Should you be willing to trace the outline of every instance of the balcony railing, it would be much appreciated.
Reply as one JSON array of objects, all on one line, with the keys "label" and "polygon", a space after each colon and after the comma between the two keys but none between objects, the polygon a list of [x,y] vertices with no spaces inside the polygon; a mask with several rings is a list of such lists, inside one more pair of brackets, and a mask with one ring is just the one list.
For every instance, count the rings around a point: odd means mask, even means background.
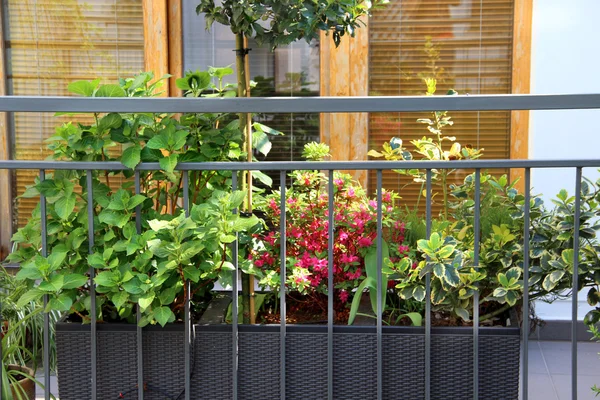
[{"label": "balcony railing", "polygon": [[[600,108],[600,94],[581,94],[577,95],[504,95],[429,97],[309,98],[200,99],[176,98],[129,99],[46,97],[0,97],[0,112],[246,112],[286,113],[291,112],[385,112],[455,110],[543,110]],[[377,276],[378,288],[382,287],[382,171],[404,169],[418,169],[426,171],[426,221],[427,237],[431,234],[432,210],[432,169],[475,169],[475,206],[474,223],[475,237],[480,237],[480,179],[482,169],[524,168],[524,214],[523,281],[529,282],[529,254],[531,169],[546,168],[570,168],[576,171],[575,190],[574,253],[578,255],[581,202],[582,168],[600,168],[600,158],[584,160],[485,160],[449,162],[421,161],[335,161],[318,163],[318,169],[329,175],[328,192],[333,193],[333,172],[340,170],[367,170],[376,172],[378,272]],[[280,233],[282,238],[286,237],[285,208],[286,175],[288,171],[314,169],[316,163],[300,162],[265,162],[255,163],[233,162],[208,162],[204,163],[179,163],[175,169],[182,171],[184,191],[183,208],[189,212],[188,172],[225,170],[235,172],[259,170],[264,171],[279,171],[281,180],[281,210]],[[0,160],[0,170],[37,170],[42,181],[47,170],[73,170],[86,171],[87,183],[91,187],[92,171],[122,171],[128,168],[118,162],[76,162]],[[521,395],[524,400],[528,399],[528,348],[530,307],[528,285],[525,285],[523,297]],[[282,281],[279,295],[281,304],[280,341],[280,387],[281,399],[285,399],[285,385],[286,379],[285,256],[280,259]],[[577,306],[578,258],[574,257],[572,311],[572,383],[571,390],[573,399],[577,399]],[[333,371],[334,305],[333,290],[328,290],[327,352],[328,374],[328,399],[333,400]],[[233,336],[231,373],[233,400],[238,398],[238,296],[232,294],[232,328]],[[378,294],[376,315],[377,353],[377,400],[383,399],[383,342],[382,299]],[[474,400],[479,397],[479,309],[473,308],[473,371],[472,390]],[[184,399],[190,399],[190,377],[191,373],[190,350],[192,334],[188,300],[186,306],[184,352],[185,378]],[[425,318],[425,387],[423,399],[431,399],[431,348],[431,318]],[[95,313],[91,313],[91,399],[96,400],[97,324]],[[49,318],[45,315],[44,356],[45,398],[50,400],[49,333]],[[334,226],[333,213],[329,213],[328,263],[329,267],[328,288],[333,288],[333,234]],[[160,169],[159,163],[142,163],[135,169],[134,184],[136,193],[140,193],[140,171],[155,171]],[[143,329],[138,328],[138,385],[143,388],[141,335]],[[431,275],[426,276],[425,315],[431,314]],[[48,255],[46,218],[42,217],[42,256]],[[90,208],[88,214],[90,253],[94,244],[93,214]],[[476,239],[474,249],[474,266],[478,266],[480,246]],[[234,277],[238,274],[237,247],[234,247],[233,262],[235,268]],[[41,216],[46,215],[46,199],[41,195]],[[94,268],[89,266],[90,286],[93,293]],[[93,206],[93,192],[88,190],[88,208]],[[237,174],[233,172],[232,189],[237,189]],[[238,293],[237,280],[233,279],[232,293]],[[138,206],[136,220],[140,230],[140,211]],[[333,196],[329,196],[329,209],[333,209]],[[281,255],[285,255],[285,241],[282,240]],[[144,391],[139,389],[138,398],[143,399]],[[93,295],[91,309],[95,309],[95,295]],[[477,293],[474,303],[479,304]]]}]

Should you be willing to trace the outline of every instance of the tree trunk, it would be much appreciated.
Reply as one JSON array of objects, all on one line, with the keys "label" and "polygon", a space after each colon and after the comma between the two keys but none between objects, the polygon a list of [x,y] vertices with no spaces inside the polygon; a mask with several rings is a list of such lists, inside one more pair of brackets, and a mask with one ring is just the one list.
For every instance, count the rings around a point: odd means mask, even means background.
[{"label": "tree trunk", "polygon": [[[243,32],[236,34],[236,61],[238,92],[238,97],[249,97],[250,93],[249,88],[247,72],[247,55],[245,51],[246,47],[246,42]],[[243,321],[244,324],[254,323],[251,312],[253,300],[251,293],[253,290],[251,276],[242,272],[242,299]],[[247,113],[239,113],[240,128],[243,132],[243,136],[245,139],[245,150],[248,156],[247,161],[252,163],[252,143],[251,120],[251,114]],[[248,195],[245,202],[245,208],[247,212],[252,212],[252,177],[250,171],[246,171],[246,176],[248,178],[243,180],[243,189],[247,191]]]}]

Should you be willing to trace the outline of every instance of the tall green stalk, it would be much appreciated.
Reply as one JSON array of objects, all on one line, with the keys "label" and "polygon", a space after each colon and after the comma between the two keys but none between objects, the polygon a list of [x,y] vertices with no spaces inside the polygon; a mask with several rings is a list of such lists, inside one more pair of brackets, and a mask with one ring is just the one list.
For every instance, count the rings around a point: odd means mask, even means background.
[{"label": "tall green stalk", "polygon": [[[238,90],[238,97],[248,97],[249,91],[248,82],[248,78],[246,74],[247,64],[247,56],[245,52],[245,38],[243,33],[236,33],[236,63]],[[251,323],[251,303],[252,299],[251,294],[251,282],[250,275],[242,272],[242,297],[243,323],[247,324]],[[250,127],[251,117],[250,113],[239,113],[240,128],[243,132],[245,140],[245,150],[247,154],[247,161],[252,163],[252,135]],[[243,179],[243,190],[247,190],[248,195],[245,202],[245,210],[252,213],[252,177],[250,171],[246,171],[246,179]]]}]

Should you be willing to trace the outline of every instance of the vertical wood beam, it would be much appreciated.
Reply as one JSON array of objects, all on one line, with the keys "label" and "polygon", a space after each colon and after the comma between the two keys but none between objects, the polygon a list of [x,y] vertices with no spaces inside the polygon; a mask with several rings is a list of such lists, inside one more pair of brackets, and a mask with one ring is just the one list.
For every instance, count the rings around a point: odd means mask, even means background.
[{"label": "vertical wood beam", "polygon": [[168,20],[168,50],[169,72],[172,76],[169,81],[169,93],[171,97],[179,97],[182,95],[182,91],[178,89],[175,83],[175,80],[183,76],[183,46],[182,42],[183,38],[182,21],[182,0],[167,0],[168,12],[167,18]]},{"label": "vertical wood beam", "polygon": [[[168,21],[167,0],[142,0],[143,14],[144,48],[144,66],[145,70],[154,72],[156,80],[169,72],[169,54]],[[162,96],[169,97],[169,85],[164,85]]]},{"label": "vertical wood beam", "polygon": [[[368,63],[369,36],[368,25],[357,30],[355,38],[343,37],[340,47],[336,48],[331,37],[321,33],[320,46],[321,50],[320,75],[320,84],[321,96],[368,96]],[[333,160],[367,160],[368,147],[368,113],[335,113],[321,115],[321,142],[329,144]],[[349,171],[365,187],[368,174],[364,171]]]},{"label": "vertical wood beam", "polygon": [[[13,226],[11,173],[7,170],[0,170],[0,262],[5,258],[10,250],[10,241],[12,234]],[[7,93],[7,83],[5,52],[5,40],[3,7],[0,5],[0,96],[5,96]],[[0,160],[6,160],[10,159],[10,141],[8,125],[8,115],[5,111],[0,114]]]},{"label": "vertical wood beam", "polygon": [[[532,16],[533,2],[530,0],[515,0],[514,7],[513,43],[512,64],[512,94],[530,94],[531,56],[532,26]],[[530,110],[511,111],[510,154],[510,159],[527,159],[529,155],[529,122]],[[521,177],[523,171],[519,169],[511,169],[510,174],[511,182]],[[517,185],[520,190],[524,191],[524,181],[522,178]]]}]

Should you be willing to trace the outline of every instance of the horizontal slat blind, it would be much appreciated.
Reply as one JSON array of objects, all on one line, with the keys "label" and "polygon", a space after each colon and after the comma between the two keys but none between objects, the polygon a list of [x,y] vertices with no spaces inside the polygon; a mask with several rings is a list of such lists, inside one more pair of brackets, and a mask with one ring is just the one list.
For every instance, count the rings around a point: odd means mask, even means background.
[{"label": "horizontal slat blind", "polygon": [[[388,5],[374,12],[370,22],[370,94],[387,96],[398,95],[424,95],[426,88],[422,78],[437,78],[437,95],[442,95],[452,88],[463,94],[502,94],[511,92],[514,0],[392,0]],[[445,135],[456,136],[458,143],[484,149],[484,158],[493,159],[510,158],[510,112],[450,112],[455,125],[444,130]],[[416,118],[428,118],[430,113],[379,113],[370,115],[369,149],[379,149],[394,136],[400,137],[408,148],[412,149],[410,141],[430,135],[425,125],[416,122]],[[409,178],[390,172],[384,174],[384,186],[389,189],[400,190],[405,204],[411,207],[416,203],[422,186],[410,182]],[[452,179],[460,182],[469,171],[458,171]],[[369,180],[370,190],[375,190],[375,177],[372,173]],[[424,199],[418,204],[424,209]]]},{"label": "horizontal slat blind", "polygon": [[[5,42],[7,53],[9,95],[68,95],[67,85],[74,80],[102,78],[104,83],[114,82],[120,77],[130,76],[142,70],[144,57],[143,24],[141,0],[9,0],[4,4],[7,23]],[[51,114],[35,113],[15,113],[13,123],[13,155],[14,159],[37,160],[44,159],[49,155],[44,140],[53,134],[55,127],[67,119],[55,117]],[[25,224],[37,199],[23,199],[18,202],[17,215],[19,225]],[[31,184],[38,171],[19,171],[16,176],[16,192],[20,195],[24,190],[25,186]],[[77,121],[86,122],[86,117],[77,116]]]}]

